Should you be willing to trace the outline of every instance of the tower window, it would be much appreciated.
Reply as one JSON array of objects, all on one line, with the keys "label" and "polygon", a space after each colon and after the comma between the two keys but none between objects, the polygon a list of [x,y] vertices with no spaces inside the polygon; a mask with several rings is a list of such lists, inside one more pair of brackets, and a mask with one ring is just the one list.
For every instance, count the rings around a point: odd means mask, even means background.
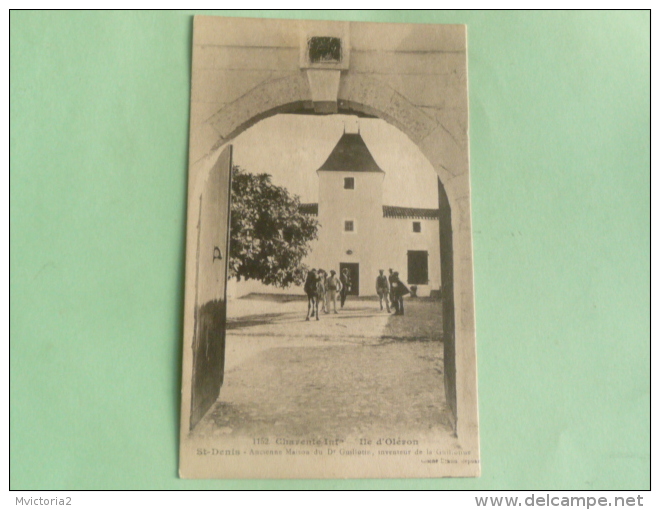
[{"label": "tower window", "polygon": [[416,233],[421,233],[421,222],[414,221],[412,225],[413,225],[413,232]]},{"label": "tower window", "polygon": [[347,189],[352,190],[355,188],[355,184],[354,179],[353,177],[345,177],[344,180],[344,189]]},{"label": "tower window", "polygon": [[352,220],[345,220],[344,223],[344,231],[347,232],[354,232],[354,221]]}]

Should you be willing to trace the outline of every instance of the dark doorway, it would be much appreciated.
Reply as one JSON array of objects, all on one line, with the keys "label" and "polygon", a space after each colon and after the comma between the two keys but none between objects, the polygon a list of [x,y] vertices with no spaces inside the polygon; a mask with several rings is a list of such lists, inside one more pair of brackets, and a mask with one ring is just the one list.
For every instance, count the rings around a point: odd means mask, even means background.
[{"label": "dark doorway", "polygon": [[347,268],[350,278],[351,284],[347,295],[358,296],[359,294],[359,263],[340,263],[340,272],[343,273],[344,268]]},{"label": "dark doorway", "polygon": [[428,284],[428,251],[408,251],[408,283],[411,284],[424,285]]}]

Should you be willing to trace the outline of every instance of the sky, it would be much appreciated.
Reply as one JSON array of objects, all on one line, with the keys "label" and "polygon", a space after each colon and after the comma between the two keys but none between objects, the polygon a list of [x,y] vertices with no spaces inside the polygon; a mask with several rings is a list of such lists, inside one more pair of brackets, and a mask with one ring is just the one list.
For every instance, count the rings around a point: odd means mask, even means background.
[{"label": "sky", "polygon": [[383,205],[431,208],[438,208],[437,175],[431,165],[414,143],[404,134],[395,127],[380,119],[367,119],[344,115],[316,116],[312,115],[279,114],[261,121],[244,132],[234,140],[233,163],[252,173],[267,173],[273,176],[273,183],[285,187],[292,193],[298,195],[303,203],[318,203],[318,177],[316,171],[325,161],[344,132],[356,133],[358,129],[376,162],[386,174],[383,184]]}]

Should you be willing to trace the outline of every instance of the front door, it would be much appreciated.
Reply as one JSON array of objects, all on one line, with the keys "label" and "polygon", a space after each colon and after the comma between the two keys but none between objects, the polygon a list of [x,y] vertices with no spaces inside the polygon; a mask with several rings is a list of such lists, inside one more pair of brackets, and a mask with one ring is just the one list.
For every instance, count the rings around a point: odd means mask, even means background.
[{"label": "front door", "polygon": [[428,278],[428,251],[408,251],[408,283],[418,285],[426,285],[429,283]]},{"label": "front door", "polygon": [[340,263],[340,272],[343,273],[344,268],[347,268],[349,273],[351,283],[350,288],[347,295],[359,296],[359,263]]},{"label": "front door", "polygon": [[196,263],[196,283],[194,336],[192,345],[193,358],[190,430],[195,426],[217,399],[223,382],[225,350],[226,302],[226,290],[229,244],[230,199],[232,154],[232,147],[228,146],[221,154],[210,172],[200,197]]}]

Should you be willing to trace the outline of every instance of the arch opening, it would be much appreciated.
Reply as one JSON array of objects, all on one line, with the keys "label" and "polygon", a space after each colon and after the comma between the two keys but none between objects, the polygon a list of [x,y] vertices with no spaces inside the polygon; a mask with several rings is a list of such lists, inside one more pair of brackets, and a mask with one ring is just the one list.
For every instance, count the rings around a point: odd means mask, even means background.
[{"label": "arch opening", "polygon": [[[444,379],[446,403],[450,411],[453,431],[457,431],[458,414],[456,388],[456,327],[454,297],[454,266],[452,212],[450,197],[441,177],[446,174],[446,168],[430,162],[437,176],[438,201],[437,205],[438,211],[440,263],[441,287],[440,292],[442,304],[442,336],[444,355]],[[260,122],[280,114],[311,115],[317,116],[322,115],[314,111],[312,102],[308,100],[298,100],[277,105],[256,114],[232,127],[226,135],[219,138],[216,147],[229,145],[239,136]],[[380,119],[395,127],[419,148],[419,144],[414,139],[405,129],[405,123],[372,107],[353,101],[339,99],[337,115],[349,115],[367,119]],[[222,116],[222,110],[214,116],[216,120]]]}]

